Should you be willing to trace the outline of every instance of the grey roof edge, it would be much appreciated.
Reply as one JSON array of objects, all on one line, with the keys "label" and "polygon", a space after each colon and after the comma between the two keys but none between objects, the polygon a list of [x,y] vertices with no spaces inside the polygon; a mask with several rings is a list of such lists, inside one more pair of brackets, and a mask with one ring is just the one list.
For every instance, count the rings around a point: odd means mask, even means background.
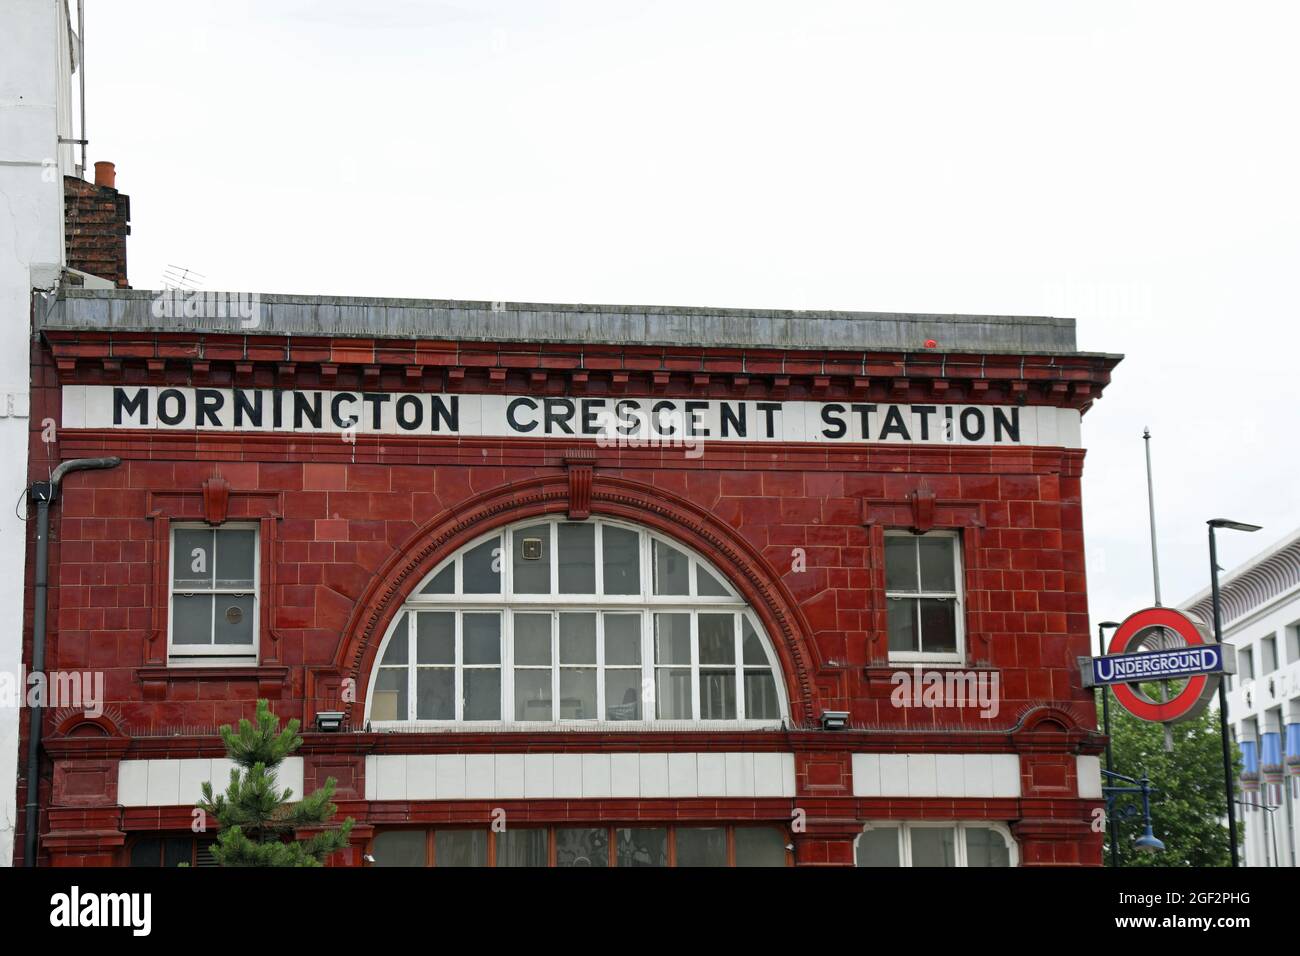
[{"label": "grey roof edge", "polygon": [[[1220,574],[1220,591],[1223,592],[1237,584],[1246,574],[1300,542],[1300,528],[1296,528],[1260,550],[1244,561]],[[1185,611],[1211,599],[1212,587],[1208,585],[1173,606]]]},{"label": "grey roof edge", "polygon": [[[185,317],[154,308],[162,292],[133,289],[89,290],[67,288],[37,313],[37,330],[193,332],[409,339],[414,338],[585,344],[629,344],[678,347],[726,347],[850,351],[924,351],[929,353],[1056,354],[1119,359],[1120,355],[1077,351],[1074,319],[1042,316],[1013,316],[617,305],[493,302],[289,294],[238,293],[194,290],[204,296],[257,305],[257,323],[251,327],[231,317]],[[924,349],[926,339],[935,339],[936,347]]]}]

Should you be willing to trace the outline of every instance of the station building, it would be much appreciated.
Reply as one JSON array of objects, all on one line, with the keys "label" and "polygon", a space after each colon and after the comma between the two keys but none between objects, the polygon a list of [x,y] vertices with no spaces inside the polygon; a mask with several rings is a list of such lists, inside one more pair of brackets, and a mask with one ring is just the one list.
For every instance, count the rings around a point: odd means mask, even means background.
[{"label": "station building", "polygon": [[298,793],[335,778],[340,814],[356,818],[352,847],[335,865],[824,866],[1099,865],[1100,738],[1091,691],[1081,689],[1077,658],[1089,653],[1081,491],[1082,421],[1120,357],[1077,350],[1072,319],[560,305],[65,289],[33,315],[31,480],[44,482],[61,460],[118,457],[116,466],[67,474],[51,507],[49,621],[39,636],[50,670],[103,676],[103,706],[50,708],[41,724],[39,863],[55,865],[201,865],[209,837],[190,830],[201,782],[229,775],[217,727],[252,714],[256,699],[303,723],[305,743],[281,776]]}]

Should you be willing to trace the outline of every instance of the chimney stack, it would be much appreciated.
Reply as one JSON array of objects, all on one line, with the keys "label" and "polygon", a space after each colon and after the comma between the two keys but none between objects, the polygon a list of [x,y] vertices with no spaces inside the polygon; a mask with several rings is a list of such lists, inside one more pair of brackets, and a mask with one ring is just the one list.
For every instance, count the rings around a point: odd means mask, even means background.
[{"label": "chimney stack", "polygon": [[79,176],[64,176],[65,261],[70,268],[109,280],[120,288],[129,288],[127,277],[126,240],[130,233],[130,202],[128,196],[117,191],[115,169],[113,162],[101,161],[95,163],[94,183],[89,182]]},{"label": "chimney stack", "polygon": [[103,161],[94,162],[95,174],[94,184],[101,187],[115,188],[115,166],[113,162]]}]

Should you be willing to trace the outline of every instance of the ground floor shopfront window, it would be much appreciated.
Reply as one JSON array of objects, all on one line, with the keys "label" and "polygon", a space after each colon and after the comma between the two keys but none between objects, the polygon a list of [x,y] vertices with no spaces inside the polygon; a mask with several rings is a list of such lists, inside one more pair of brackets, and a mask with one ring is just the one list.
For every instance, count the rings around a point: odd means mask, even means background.
[{"label": "ground floor shopfront window", "polygon": [[188,835],[139,836],[130,842],[127,854],[127,861],[131,867],[176,867],[180,866],[213,867],[217,865],[210,852],[215,838],[198,838]]},{"label": "ground floor shopfront window", "polygon": [[370,852],[374,866],[507,867],[755,867],[791,865],[787,834],[782,828],[757,826],[675,826],[511,827],[499,832],[487,828],[403,829],[376,833]]},{"label": "ground floor shopfront window", "polygon": [[855,858],[857,866],[880,867],[1007,867],[1019,865],[1016,844],[1006,827],[1000,824],[980,822],[927,822],[884,821],[868,824],[857,840]]}]

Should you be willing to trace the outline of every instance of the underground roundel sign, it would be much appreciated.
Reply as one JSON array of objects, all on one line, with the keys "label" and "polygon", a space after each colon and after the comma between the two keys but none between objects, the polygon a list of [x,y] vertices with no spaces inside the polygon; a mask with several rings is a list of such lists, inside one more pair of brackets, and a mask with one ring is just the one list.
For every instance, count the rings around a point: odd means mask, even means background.
[{"label": "underground roundel sign", "polygon": [[[1106,656],[1085,659],[1084,686],[1110,686],[1117,702],[1136,717],[1151,722],[1170,723],[1188,719],[1200,713],[1217,690],[1223,674],[1235,672],[1235,658],[1230,647],[1214,642],[1203,626],[1184,614],[1171,608],[1153,607],[1133,613],[1114,631]],[[1167,699],[1155,699],[1143,690],[1141,684],[1170,688]],[[1177,681],[1183,684],[1154,685],[1158,681]]]}]

